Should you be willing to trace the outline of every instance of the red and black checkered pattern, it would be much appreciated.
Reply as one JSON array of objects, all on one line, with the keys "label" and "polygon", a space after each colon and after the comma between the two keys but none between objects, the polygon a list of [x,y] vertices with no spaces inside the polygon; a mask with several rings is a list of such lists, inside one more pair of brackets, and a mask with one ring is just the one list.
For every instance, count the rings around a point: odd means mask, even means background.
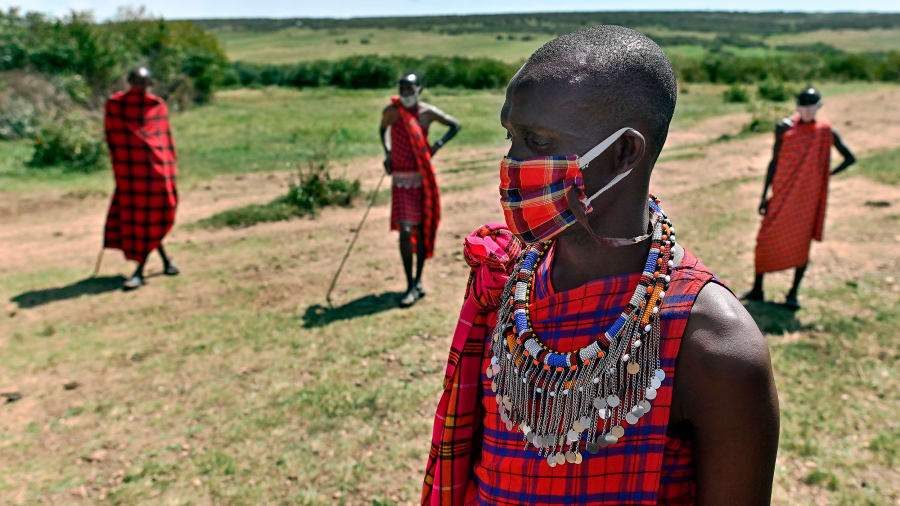
[{"label": "red and black checkered pattern", "polygon": [[[419,122],[418,111],[413,112],[403,106],[396,95],[391,101],[398,111],[398,118],[391,126],[392,145],[391,150],[392,170],[407,171],[411,168],[421,174],[420,203],[423,237],[419,237],[415,229],[411,239],[415,242],[424,241],[426,259],[433,256],[437,230],[440,219],[440,206],[439,193],[434,169],[431,162],[431,151],[427,139],[427,132]],[[400,229],[400,218],[392,213],[391,230]],[[411,199],[418,196],[411,193],[398,196],[407,200],[404,205],[416,205]],[[396,192],[392,192],[393,198]],[[398,166],[394,167],[395,162]]]},{"label": "red and black checkered pattern", "polygon": [[105,106],[105,129],[116,185],[108,213],[104,233],[104,247],[122,250],[127,259],[143,262],[151,251],[157,248],[174,223],[178,199],[175,181],[177,171],[176,154],[168,119],[168,110],[164,100],[143,90],[133,88],[125,92],[119,92],[110,97]]},{"label": "red and black checkered pattern", "polygon": [[[678,351],[694,300],[707,282],[718,282],[696,257],[686,252],[681,264],[673,269],[671,283],[662,307],[660,361],[666,377],[650,412],[616,444],[606,447],[596,455],[586,455],[582,464],[549,467],[534,449],[524,449],[521,434],[510,431],[500,422],[492,392],[484,372],[490,362],[489,330],[496,317],[494,312],[466,299],[458,325],[454,343],[448,362],[445,388],[436,413],[435,426],[422,497],[423,504],[513,504],[560,505],[565,504],[614,505],[693,504],[696,496],[695,465],[690,441],[669,437],[668,426]],[[549,281],[553,257],[552,250],[536,273],[532,318],[535,331],[555,348],[565,351],[587,345],[619,315],[641,277],[639,273],[602,278],[572,290],[556,292]]]}]

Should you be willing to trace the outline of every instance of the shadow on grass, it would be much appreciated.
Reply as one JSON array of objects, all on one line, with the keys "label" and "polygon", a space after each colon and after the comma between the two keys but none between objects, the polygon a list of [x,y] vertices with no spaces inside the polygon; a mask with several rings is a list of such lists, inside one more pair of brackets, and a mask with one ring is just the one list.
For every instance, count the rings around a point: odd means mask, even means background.
[{"label": "shadow on grass", "polygon": [[812,328],[810,325],[802,324],[796,317],[796,312],[782,304],[772,302],[754,301],[747,301],[745,300],[741,302],[753,318],[763,333],[778,334],[789,332],[808,330]]},{"label": "shadow on grass", "polygon": [[95,295],[111,291],[120,290],[125,279],[122,275],[111,276],[89,277],[61,287],[50,288],[28,291],[12,297],[10,301],[16,303],[19,308],[31,308],[57,301],[80,297],[86,295]]},{"label": "shadow on grass", "polygon": [[325,326],[335,321],[345,320],[374,314],[398,307],[398,300],[403,294],[399,292],[382,292],[384,293],[364,296],[337,307],[329,308],[320,304],[316,304],[308,307],[302,316],[303,328],[313,328]]}]

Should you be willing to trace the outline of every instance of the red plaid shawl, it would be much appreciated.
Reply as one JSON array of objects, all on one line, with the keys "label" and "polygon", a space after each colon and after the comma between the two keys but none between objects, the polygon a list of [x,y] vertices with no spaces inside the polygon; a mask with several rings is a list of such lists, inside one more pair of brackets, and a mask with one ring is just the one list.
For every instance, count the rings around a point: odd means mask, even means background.
[{"label": "red plaid shawl", "polygon": [[[445,389],[438,406],[422,495],[422,504],[582,504],[605,505],[638,504],[691,504],[694,497],[694,476],[690,442],[666,437],[676,358],[693,301],[706,283],[715,279],[697,259],[688,253],[675,271],[663,309],[661,366],[668,374],[650,413],[619,444],[608,447],[596,456],[586,456],[583,465],[548,468],[534,450],[522,450],[522,439],[499,424],[482,372],[490,358],[486,343],[495,320],[498,293],[518,253],[519,244],[506,238],[509,232],[500,226],[485,226],[466,239],[466,259],[472,267],[468,289],[454,337],[444,382]],[[563,349],[585,344],[584,339],[597,335],[625,304],[639,277],[627,275],[605,278],[568,292],[554,293],[548,283],[547,268],[543,268],[542,278],[535,281],[546,297],[536,302],[535,325],[541,320],[544,333]]]},{"label": "red plaid shawl", "polygon": [[[423,196],[422,211],[422,221],[424,232],[424,238],[418,238],[414,233],[413,240],[425,240],[426,259],[433,256],[437,228],[440,220],[440,213],[439,192],[433,167],[431,163],[431,150],[417,116],[402,106],[398,96],[390,98],[399,113],[399,120],[393,124],[391,128],[398,128],[407,136],[414,155],[416,167],[422,178],[422,192]],[[392,222],[391,229],[396,230],[398,225]]]},{"label": "red plaid shawl", "polygon": [[162,99],[139,89],[132,88],[126,92],[119,92],[111,96],[105,106],[105,131],[115,177],[116,187],[108,212],[104,234],[104,247],[122,250],[127,259],[143,262],[150,252],[157,248],[174,223],[177,200],[175,178],[177,170],[175,148],[169,125],[167,106]]},{"label": "red plaid shawl", "polygon": [[772,184],[772,195],[768,202],[767,210],[758,233],[755,254],[755,269],[758,274],[801,266],[807,263],[812,240],[822,240],[830,169],[830,150],[833,140],[830,124],[820,121],[804,123],[794,116],[794,125],[783,134],[781,147],[778,156],[775,175]]}]

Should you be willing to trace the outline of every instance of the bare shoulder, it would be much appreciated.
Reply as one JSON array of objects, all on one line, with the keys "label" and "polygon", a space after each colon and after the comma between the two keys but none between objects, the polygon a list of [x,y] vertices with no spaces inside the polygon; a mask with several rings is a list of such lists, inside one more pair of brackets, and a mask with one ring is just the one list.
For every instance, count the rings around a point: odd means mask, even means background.
[{"label": "bare shoulder", "polygon": [[420,102],[420,116],[428,117],[429,120],[436,120],[445,123],[457,123],[456,119],[439,108],[435,105],[423,102]]},{"label": "bare shoulder", "polygon": [[679,369],[691,383],[708,384],[726,380],[733,388],[768,388],[772,375],[771,364],[767,342],[751,316],[731,292],[717,283],[708,283],[700,292],[693,306],[682,343]]},{"label": "bare shoulder", "polygon": [[788,117],[784,117],[776,123],[775,130],[776,134],[781,134],[785,132],[794,126],[794,123],[792,119]]},{"label": "bare shoulder", "polygon": [[419,111],[420,117],[427,116],[433,118],[441,116],[445,114],[438,108],[432,104],[420,100],[419,104]]},{"label": "bare shoulder", "polygon": [[430,103],[419,100],[420,112],[425,112],[434,113],[432,112],[442,113],[442,111],[436,106]]}]

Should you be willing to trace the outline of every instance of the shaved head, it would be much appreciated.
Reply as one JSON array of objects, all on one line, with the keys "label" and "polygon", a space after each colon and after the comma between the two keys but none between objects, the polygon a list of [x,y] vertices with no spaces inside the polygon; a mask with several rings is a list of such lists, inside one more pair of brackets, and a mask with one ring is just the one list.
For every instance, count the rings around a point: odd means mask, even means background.
[{"label": "shaved head", "polygon": [[641,33],[624,27],[609,25],[600,25],[557,37],[535,51],[513,79],[516,86],[551,85],[561,92],[572,91],[588,100],[579,106],[593,117],[613,124],[605,125],[607,130],[625,126],[632,126],[645,129],[649,162],[653,163],[664,145],[677,97],[677,85],[671,63],[656,43]]}]

